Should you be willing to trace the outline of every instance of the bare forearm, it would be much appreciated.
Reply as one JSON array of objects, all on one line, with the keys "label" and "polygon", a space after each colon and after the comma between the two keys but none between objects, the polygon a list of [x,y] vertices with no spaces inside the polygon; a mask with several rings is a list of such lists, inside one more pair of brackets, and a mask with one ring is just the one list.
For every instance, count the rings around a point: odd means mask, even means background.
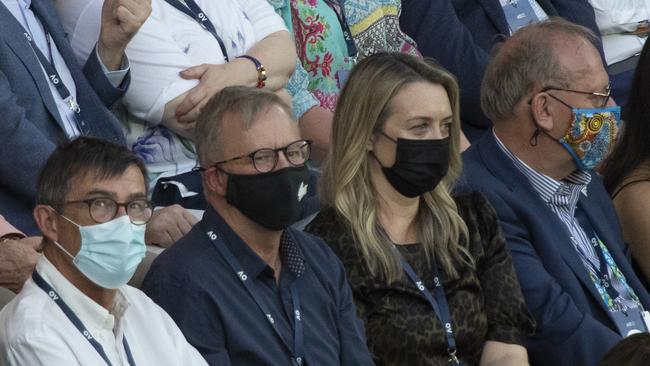
[{"label": "bare forearm", "polygon": [[188,92],[185,92],[165,104],[163,115],[161,122],[167,128],[180,136],[194,140],[194,134],[195,122],[186,123],[179,122],[177,117],[175,113],[178,106],[182,103],[186,96],[187,96]]},{"label": "bare forearm", "polygon": [[[275,91],[285,86],[294,70],[296,57],[295,46],[287,31],[280,31],[271,34],[260,41],[249,50],[247,54],[256,58],[260,61],[266,70],[267,77],[266,84],[266,88]],[[249,60],[239,58],[233,61],[241,64],[242,75],[246,75],[251,79],[246,85],[257,85],[257,72],[253,63]]]},{"label": "bare forearm", "polygon": [[319,163],[324,160],[330,145],[330,140],[331,128],[333,116],[332,112],[321,107],[313,107],[304,114],[300,119],[300,126],[301,134],[304,138],[312,141],[312,147],[311,158]]},{"label": "bare forearm", "polygon": [[522,346],[492,341],[487,341],[483,350],[481,359],[480,366],[529,366],[528,358],[526,349]]}]

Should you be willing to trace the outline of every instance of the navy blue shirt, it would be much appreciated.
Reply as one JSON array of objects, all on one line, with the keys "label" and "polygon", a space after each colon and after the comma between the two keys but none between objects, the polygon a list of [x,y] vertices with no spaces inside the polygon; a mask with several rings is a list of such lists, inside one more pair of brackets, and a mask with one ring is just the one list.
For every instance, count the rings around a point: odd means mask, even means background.
[{"label": "navy blue shirt", "polygon": [[[285,344],[293,345],[293,307],[289,287],[295,282],[299,293],[304,331],[304,343],[306,363],[312,366],[327,365],[373,365],[365,342],[363,324],[357,317],[350,288],[343,268],[339,260],[320,238],[292,229],[285,230],[281,238],[280,253],[282,268],[278,286],[273,271],[226,223],[212,208],[208,208],[202,220],[181,240],[157,257],[143,283],[143,290],[175,320],[187,339],[205,358],[210,365],[290,365],[292,356]],[[218,235],[240,263],[258,290],[257,295],[274,316],[275,324],[284,341],[276,333],[249,292],[206,234],[210,230]]]}]

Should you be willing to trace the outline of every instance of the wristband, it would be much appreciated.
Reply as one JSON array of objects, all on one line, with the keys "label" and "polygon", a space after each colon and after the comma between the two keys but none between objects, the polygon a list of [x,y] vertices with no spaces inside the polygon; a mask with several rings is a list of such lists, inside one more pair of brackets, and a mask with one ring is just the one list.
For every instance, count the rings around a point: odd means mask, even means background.
[{"label": "wristband", "polygon": [[267,81],[266,71],[264,67],[259,60],[254,57],[247,55],[242,55],[237,57],[238,58],[244,58],[249,60],[254,63],[255,66],[258,73],[258,77],[257,88],[264,88],[266,84],[265,83],[266,79]]}]

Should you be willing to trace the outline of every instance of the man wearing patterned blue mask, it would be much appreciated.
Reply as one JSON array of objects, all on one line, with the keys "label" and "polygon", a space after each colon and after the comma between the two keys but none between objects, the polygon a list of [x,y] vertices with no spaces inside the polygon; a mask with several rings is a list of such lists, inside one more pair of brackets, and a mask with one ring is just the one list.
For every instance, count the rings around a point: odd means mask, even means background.
[{"label": "man wearing patterned blue mask", "polygon": [[95,138],[82,137],[56,149],[40,173],[37,191],[38,195],[34,216],[44,238],[44,253],[19,295],[0,312],[0,365],[156,365],[206,365],[201,356],[186,340],[169,316],[140,291],[126,285],[145,254],[144,230],[152,214],[152,203],[147,200],[144,164],[126,148]]},{"label": "man wearing patterned blue mask", "polygon": [[615,141],[620,125],[620,109],[610,97],[609,79],[597,50],[593,45],[595,35],[586,28],[558,19],[523,27],[504,43],[488,65],[481,89],[481,104],[485,113],[494,123],[494,128],[470,148],[463,156],[465,165],[464,180],[471,187],[484,193],[497,211],[527,304],[537,323],[537,331],[526,343],[532,365],[595,365],[607,351],[624,337],[637,332],[647,332],[650,296],[632,269],[613,206],[600,178],[592,170],[606,157]]}]

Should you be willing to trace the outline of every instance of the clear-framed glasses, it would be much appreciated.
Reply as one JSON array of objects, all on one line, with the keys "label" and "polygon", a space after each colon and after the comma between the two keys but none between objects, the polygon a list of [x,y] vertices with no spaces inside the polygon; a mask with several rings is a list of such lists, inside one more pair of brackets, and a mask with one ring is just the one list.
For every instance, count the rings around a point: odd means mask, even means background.
[{"label": "clear-framed glasses", "polygon": [[64,204],[76,204],[83,203],[88,206],[90,216],[96,223],[104,223],[113,220],[117,215],[119,207],[124,207],[131,222],[136,225],[144,225],[149,221],[152,215],[154,205],[151,201],[144,199],[137,199],[123,203],[119,203],[110,198],[103,197],[101,198],[93,198],[84,200],[68,201]]},{"label": "clear-framed glasses", "polygon": [[[609,82],[604,92],[593,92],[576,90],[570,89],[551,86],[545,87],[539,92],[547,92],[553,90],[563,91],[568,92],[594,96],[602,100],[602,102],[596,104],[600,107],[605,107],[608,102],[611,95],[611,82]],[[573,107],[556,96],[549,94],[553,98],[557,100],[562,103],[568,107],[573,109]]]},{"label": "clear-framed glasses", "polygon": [[307,140],[299,140],[291,143],[284,147],[274,149],[270,148],[264,148],[256,150],[246,155],[236,157],[224,160],[214,163],[215,166],[237,160],[248,158],[252,161],[254,168],[260,173],[266,173],[272,171],[276,167],[279,158],[278,153],[282,151],[288,162],[294,166],[302,166],[309,158],[311,150],[311,141]]}]

